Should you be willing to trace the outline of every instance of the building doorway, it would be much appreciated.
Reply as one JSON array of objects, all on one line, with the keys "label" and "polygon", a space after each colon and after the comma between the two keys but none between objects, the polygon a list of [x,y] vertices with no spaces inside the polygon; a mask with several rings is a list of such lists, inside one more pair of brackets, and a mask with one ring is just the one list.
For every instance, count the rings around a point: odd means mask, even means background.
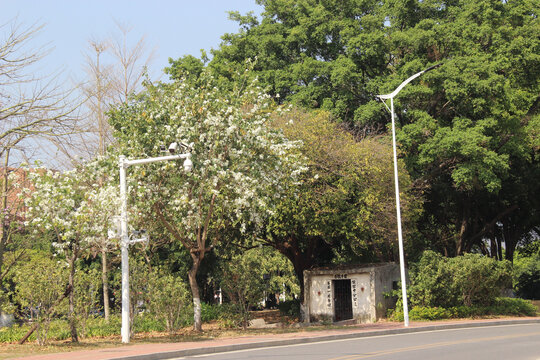
[{"label": "building doorway", "polygon": [[334,306],[334,321],[336,322],[353,318],[352,304],[351,287],[351,279],[341,279],[339,280],[332,280],[333,284]]}]

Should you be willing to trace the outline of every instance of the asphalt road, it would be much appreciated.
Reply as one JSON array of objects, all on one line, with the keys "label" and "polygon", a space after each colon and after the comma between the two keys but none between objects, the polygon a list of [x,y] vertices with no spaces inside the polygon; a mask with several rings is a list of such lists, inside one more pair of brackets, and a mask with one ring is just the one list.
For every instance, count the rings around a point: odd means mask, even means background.
[{"label": "asphalt road", "polygon": [[295,345],[238,351],[226,353],[178,358],[175,359],[236,360],[248,359],[253,360],[273,359],[286,360],[327,360],[392,359],[406,360],[441,359],[476,360],[515,359],[540,360],[540,323],[532,324],[493,326],[474,328],[430,331],[406,334],[390,335]]}]

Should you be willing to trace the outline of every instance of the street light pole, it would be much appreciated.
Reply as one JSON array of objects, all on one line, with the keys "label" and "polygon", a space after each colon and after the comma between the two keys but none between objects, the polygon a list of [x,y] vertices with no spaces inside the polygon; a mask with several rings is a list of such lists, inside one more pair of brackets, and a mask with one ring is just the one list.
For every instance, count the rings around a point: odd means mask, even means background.
[{"label": "street light pole", "polygon": [[386,99],[390,99],[391,107],[389,110],[391,112],[392,130],[393,155],[395,188],[396,198],[396,210],[397,218],[398,238],[401,282],[402,286],[403,312],[404,314],[404,326],[409,327],[408,303],[407,298],[406,281],[404,257],[404,249],[402,233],[401,216],[400,206],[399,183],[398,175],[397,156],[396,135],[395,126],[394,97],[410,82],[419,76],[426,72],[435,69],[443,64],[437,64],[426,69],[408,78],[395,89],[392,93],[385,95],[377,95],[377,97],[381,99],[387,108],[388,107],[384,101]]},{"label": "street light pole", "polygon": [[[162,161],[184,159],[184,170],[191,171],[192,166],[191,157],[191,153],[187,153],[143,159],[129,160],[123,155],[119,156],[120,178],[120,200],[121,204],[120,219],[121,225],[120,229],[121,251],[122,291],[122,318],[121,335],[123,343],[129,343],[130,339],[130,310],[129,271],[129,259],[128,254],[129,244],[140,241],[141,239],[130,241],[128,231],[127,200],[127,193],[126,170],[130,166]],[[185,148],[190,151],[190,146]]]},{"label": "street light pole", "polygon": [[127,199],[126,170],[128,166],[126,157],[122,154],[119,158],[120,176],[120,189],[121,211],[120,217],[121,221],[121,231],[120,235],[121,245],[121,261],[122,283],[122,320],[121,335],[123,343],[129,343],[130,339],[129,318],[130,299],[129,284],[129,257],[128,255],[129,241],[127,219]]}]

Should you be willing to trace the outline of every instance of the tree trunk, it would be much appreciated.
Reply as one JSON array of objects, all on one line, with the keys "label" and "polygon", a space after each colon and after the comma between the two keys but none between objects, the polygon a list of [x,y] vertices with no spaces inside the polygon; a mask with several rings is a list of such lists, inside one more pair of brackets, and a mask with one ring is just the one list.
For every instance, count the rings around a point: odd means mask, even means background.
[{"label": "tree trunk", "polygon": [[77,256],[75,248],[74,249],[70,258],[69,261],[70,272],[69,277],[69,286],[72,290],[69,294],[69,305],[68,316],[71,336],[71,340],[74,344],[78,342],[77,326],[75,316],[75,302],[74,304],[75,298],[74,284],[75,270],[75,261]]},{"label": "tree trunk", "polygon": [[463,254],[466,250],[466,242],[465,238],[468,228],[468,214],[469,216],[468,202],[465,202],[463,209],[462,221],[461,222],[459,235],[458,242],[456,249],[456,253],[458,256]]},{"label": "tree trunk", "polygon": [[199,288],[197,282],[196,277],[201,260],[198,256],[192,256],[193,262],[192,268],[189,270],[188,275],[190,286],[192,293],[194,309],[194,325],[193,330],[197,332],[201,332],[202,330],[201,309],[201,305]]},{"label": "tree trunk", "polygon": [[108,271],[107,254],[105,246],[102,250],[101,259],[102,257],[102,280],[103,294],[104,314],[106,322],[109,322],[110,312],[109,296],[108,279]]},{"label": "tree trunk", "polygon": [[504,223],[503,228],[503,232],[504,236],[506,253],[505,254],[505,258],[511,262],[513,262],[513,259],[516,247],[520,236],[518,232],[517,231],[513,231],[511,230],[509,225]]},{"label": "tree trunk", "polygon": [[[0,270],[2,269],[3,263],[3,258],[8,239],[8,224],[5,217],[11,214],[5,212],[8,207],[8,177],[9,153],[10,153],[9,149],[5,149],[5,160],[3,177],[2,192],[2,216],[0,228],[1,233],[0,238]],[[2,281],[2,278],[0,278],[0,285]]]}]

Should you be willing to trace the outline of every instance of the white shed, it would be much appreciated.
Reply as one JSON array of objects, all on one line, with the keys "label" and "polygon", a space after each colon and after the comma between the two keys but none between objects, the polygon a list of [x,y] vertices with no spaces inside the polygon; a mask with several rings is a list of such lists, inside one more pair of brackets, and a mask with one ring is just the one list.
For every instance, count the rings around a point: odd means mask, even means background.
[{"label": "white shed", "polygon": [[347,320],[354,320],[359,323],[370,323],[385,316],[387,310],[394,305],[394,299],[384,295],[396,288],[400,277],[399,266],[394,263],[377,264],[342,266],[331,268],[322,268],[304,271],[304,303],[306,314],[305,318],[306,322],[329,321],[337,322]]}]

